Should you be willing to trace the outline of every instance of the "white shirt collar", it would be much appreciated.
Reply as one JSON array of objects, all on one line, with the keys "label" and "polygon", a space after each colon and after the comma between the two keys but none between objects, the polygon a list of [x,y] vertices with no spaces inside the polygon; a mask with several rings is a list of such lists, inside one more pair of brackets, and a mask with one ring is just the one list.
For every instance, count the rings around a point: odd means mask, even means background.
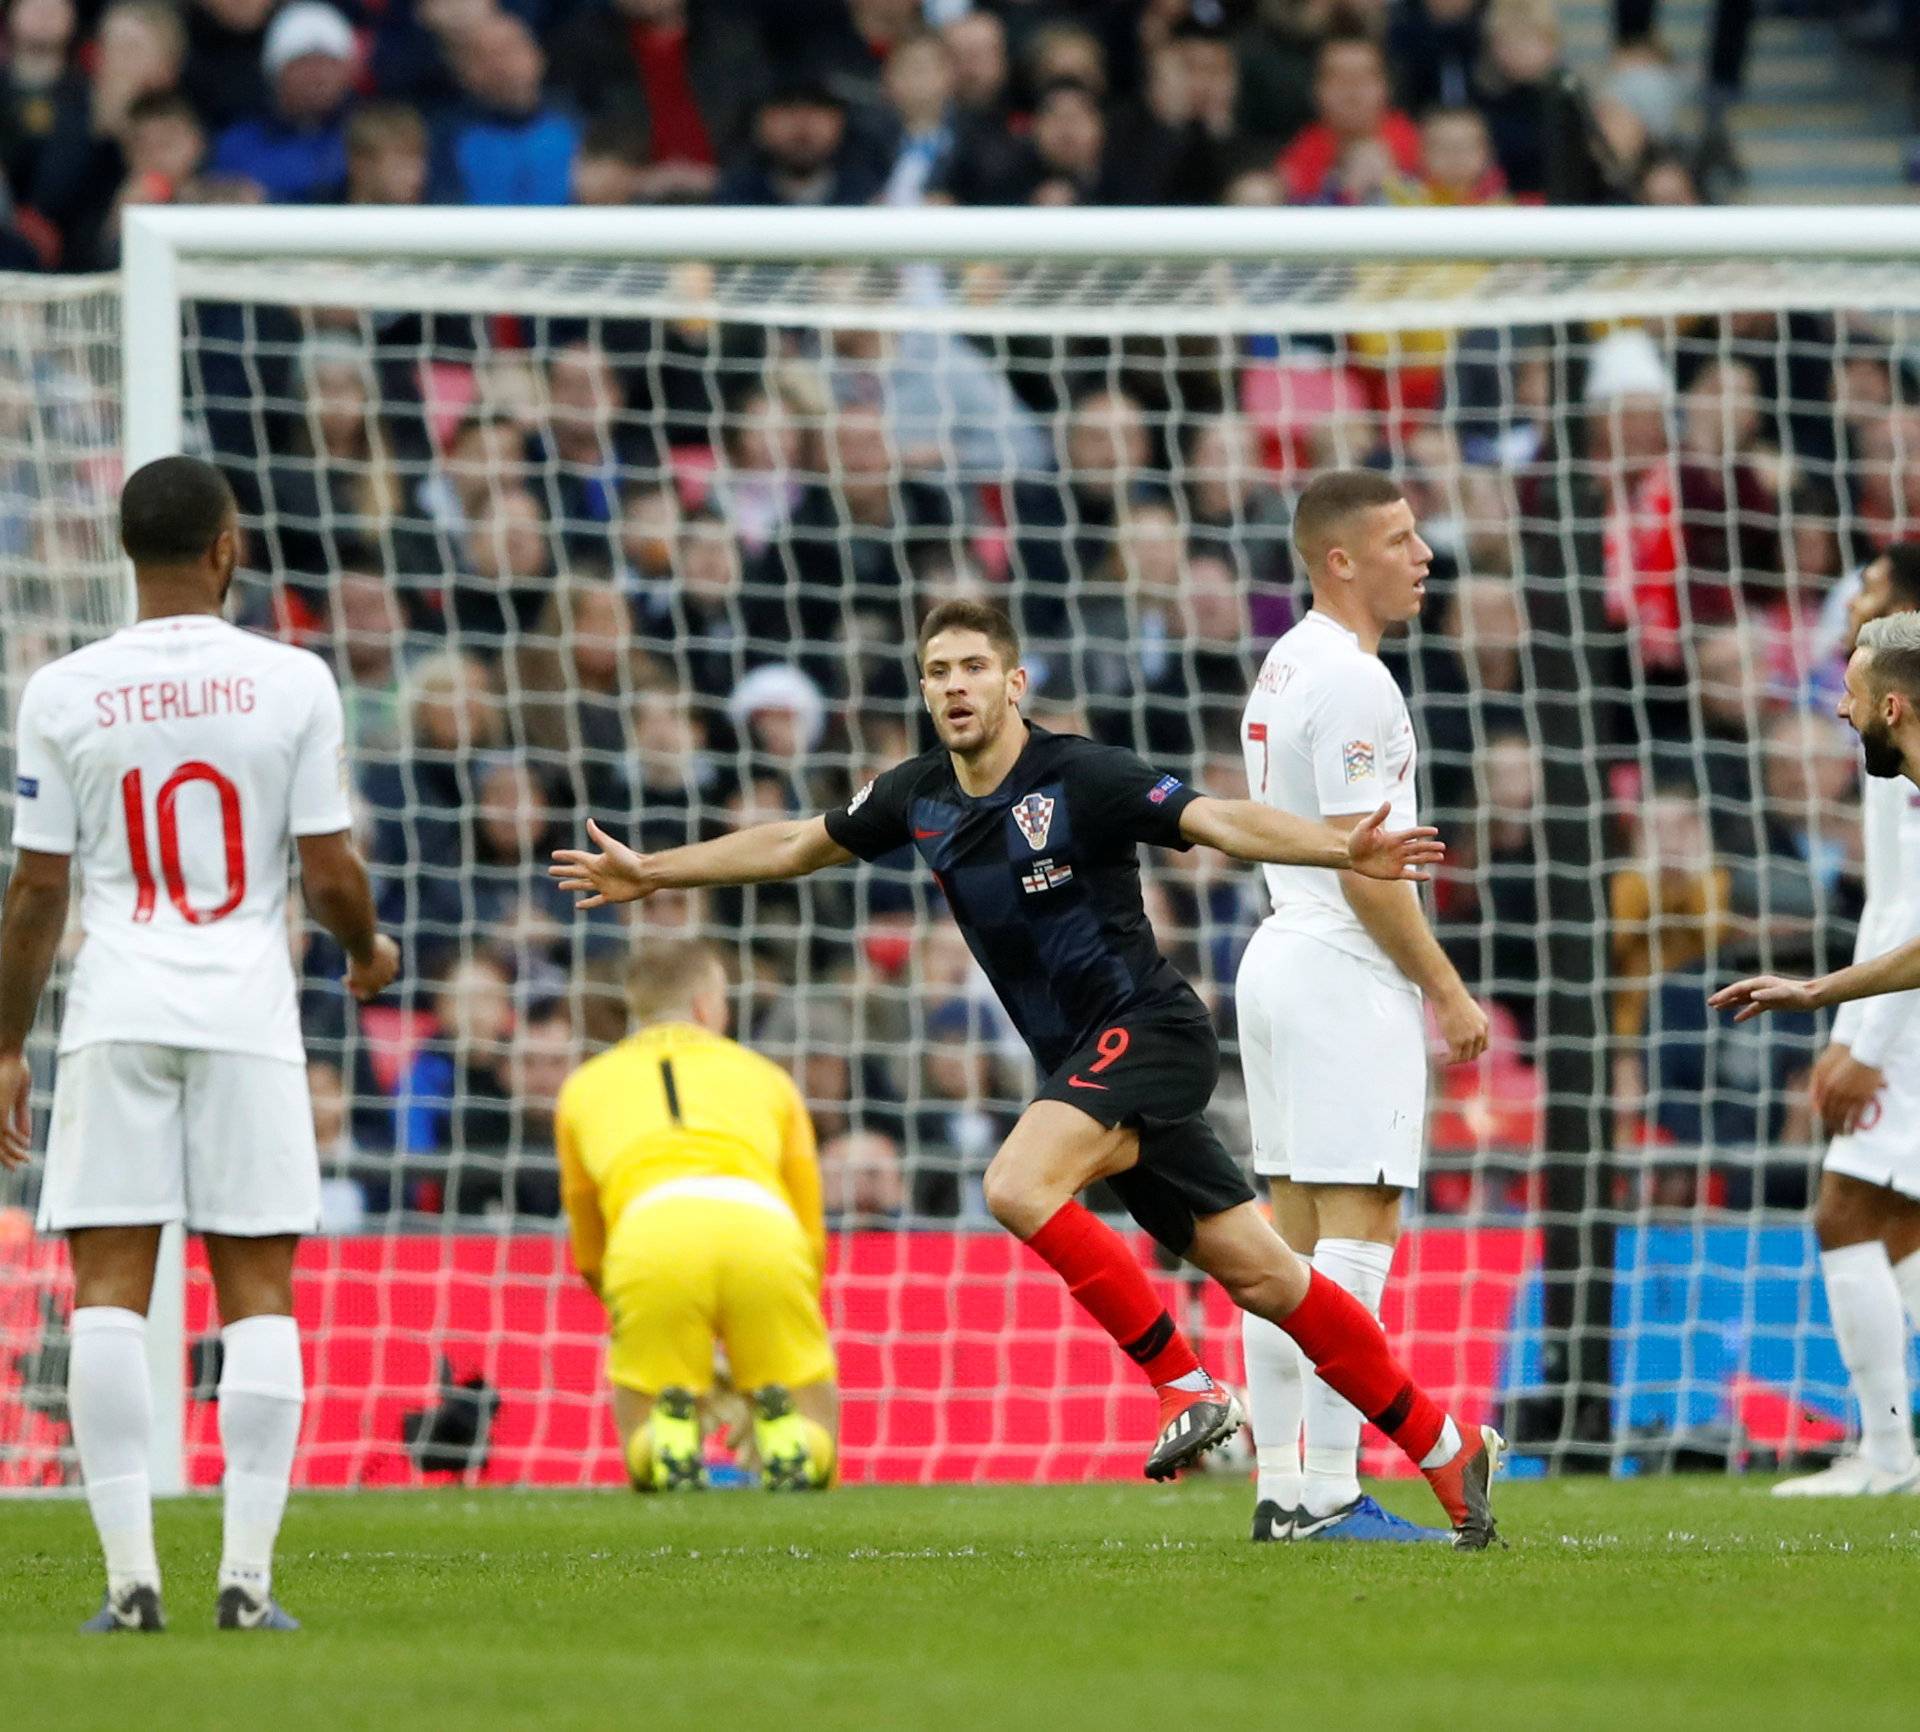
[{"label": "white shirt collar", "polygon": [[1311,609],[1304,617],[1304,623],[1316,622],[1337,632],[1357,647],[1359,643],[1358,634],[1339,622],[1326,612],[1316,609]]}]

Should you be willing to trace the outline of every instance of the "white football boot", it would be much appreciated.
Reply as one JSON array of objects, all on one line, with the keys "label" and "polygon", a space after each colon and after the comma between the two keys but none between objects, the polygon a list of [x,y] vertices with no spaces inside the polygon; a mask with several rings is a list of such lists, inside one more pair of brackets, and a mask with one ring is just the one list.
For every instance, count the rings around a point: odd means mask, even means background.
[{"label": "white football boot", "polygon": [[1920,1493],[1920,1460],[1898,1473],[1874,1468],[1862,1455],[1849,1453],[1819,1472],[1782,1481],[1771,1489],[1775,1498],[1869,1497]]}]

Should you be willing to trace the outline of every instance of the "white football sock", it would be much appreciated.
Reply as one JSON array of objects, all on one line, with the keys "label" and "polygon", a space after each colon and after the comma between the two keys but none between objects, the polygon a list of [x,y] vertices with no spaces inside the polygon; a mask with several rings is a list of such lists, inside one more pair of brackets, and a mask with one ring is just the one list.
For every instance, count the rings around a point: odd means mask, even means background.
[{"label": "white football sock", "polygon": [[1893,1266],[1893,1273],[1912,1330],[1920,1331],[1920,1251],[1915,1251]]},{"label": "white football sock", "polygon": [[145,1316],[121,1307],[89,1306],[75,1309],[71,1316],[67,1395],[70,1423],[90,1509],[104,1553],[110,1591],[117,1596],[135,1585],[160,1586],[154,1539],[149,1464],[151,1412]]},{"label": "white football sock", "polygon": [[1278,1325],[1246,1311],[1241,1314],[1248,1408],[1256,1445],[1258,1472],[1257,1500],[1278,1502],[1284,1510],[1298,1506],[1301,1489],[1300,1439],[1307,1368],[1296,1344]]},{"label": "white football sock", "polygon": [[1835,1334],[1862,1411],[1862,1455],[1871,1467],[1890,1473],[1908,1472],[1915,1464],[1907,1367],[1908,1331],[1900,1293],[1884,1245],[1876,1241],[1821,1253],[1821,1263]]},{"label": "white football sock", "polygon": [[[1311,1515],[1328,1515],[1359,1496],[1357,1465],[1363,1416],[1316,1375],[1307,1379],[1304,1409],[1305,1467],[1306,1478],[1303,1505]],[[1349,1292],[1376,1318],[1394,1254],[1394,1246],[1361,1240],[1320,1238],[1312,1259],[1314,1269]]]},{"label": "white football sock", "polygon": [[219,1587],[240,1586],[258,1598],[269,1592],[274,1545],[284,1512],[301,1423],[303,1380],[297,1325],[291,1316],[257,1315],[226,1326],[222,1331],[223,1361],[219,1390],[219,1429],[225,1456],[223,1554],[218,1577]]}]

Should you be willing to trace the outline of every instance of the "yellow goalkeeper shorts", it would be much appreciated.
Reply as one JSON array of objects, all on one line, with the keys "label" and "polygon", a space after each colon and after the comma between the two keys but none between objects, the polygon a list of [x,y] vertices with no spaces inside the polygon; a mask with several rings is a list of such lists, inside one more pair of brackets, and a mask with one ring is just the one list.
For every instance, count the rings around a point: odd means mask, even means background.
[{"label": "yellow goalkeeper shorts", "polygon": [[[603,1268],[603,1293],[613,1318],[608,1367],[611,1382],[649,1395],[677,1386],[701,1394],[713,1385],[716,1341],[725,1345],[734,1386],[749,1391],[773,1384],[797,1387],[834,1378],[836,1365],[820,1303],[812,1255],[800,1225],[784,1203],[745,1181],[679,1181],[642,1196],[624,1212],[609,1241]],[[747,1192],[757,1192],[765,1201],[745,1200]],[[746,1186],[729,1197],[728,1185]]]}]

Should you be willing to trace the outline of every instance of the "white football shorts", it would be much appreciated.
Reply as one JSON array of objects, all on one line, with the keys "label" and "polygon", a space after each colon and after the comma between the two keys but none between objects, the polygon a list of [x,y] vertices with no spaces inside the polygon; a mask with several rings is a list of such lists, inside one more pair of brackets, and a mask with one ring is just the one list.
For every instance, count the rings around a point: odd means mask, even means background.
[{"label": "white football shorts", "polygon": [[252,1054],[104,1041],[63,1055],[55,1080],[52,1124],[38,1222],[41,1230],[181,1222],[191,1231],[247,1236],[311,1233],[319,1225],[319,1174],[305,1066]]},{"label": "white football shorts", "polygon": [[1920,1040],[1901,1039],[1893,1048],[1884,1067],[1885,1084],[1853,1133],[1831,1139],[1823,1168],[1920,1199]]},{"label": "white football shorts", "polygon": [[1255,931],[1239,968],[1236,990],[1240,1053],[1248,1099],[1256,1174],[1315,1184],[1415,1186],[1419,1180],[1425,1137],[1429,1066],[1422,1001],[1416,989],[1383,969],[1302,933],[1276,930],[1264,925]]}]

